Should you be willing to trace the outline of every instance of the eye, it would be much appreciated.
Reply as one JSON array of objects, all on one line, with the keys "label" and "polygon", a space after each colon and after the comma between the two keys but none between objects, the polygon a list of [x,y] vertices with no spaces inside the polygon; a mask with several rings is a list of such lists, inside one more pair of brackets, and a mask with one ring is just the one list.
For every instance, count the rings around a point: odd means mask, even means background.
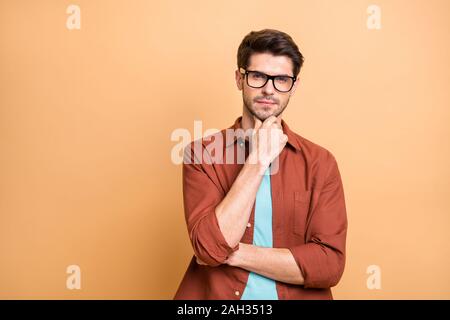
[{"label": "eye", "polygon": [[257,79],[264,79],[265,77],[265,75],[261,73],[257,72],[255,72],[251,74],[252,78]]},{"label": "eye", "polygon": [[287,77],[279,76],[281,77],[276,77],[276,81],[280,82],[281,83],[286,83],[291,79]]}]

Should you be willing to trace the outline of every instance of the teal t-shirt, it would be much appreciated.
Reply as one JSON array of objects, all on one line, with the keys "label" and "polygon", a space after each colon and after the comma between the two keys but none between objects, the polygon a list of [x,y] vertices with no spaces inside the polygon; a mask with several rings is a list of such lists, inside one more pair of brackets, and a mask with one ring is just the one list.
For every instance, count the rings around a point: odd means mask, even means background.
[{"label": "teal t-shirt", "polygon": [[[253,244],[257,246],[266,247],[273,247],[272,218],[272,202],[271,191],[270,166],[264,174],[263,178],[256,195],[254,225],[254,233]],[[241,298],[243,300],[278,300],[278,296],[276,288],[276,282],[272,279],[270,279],[256,273],[250,272],[247,284]]]}]

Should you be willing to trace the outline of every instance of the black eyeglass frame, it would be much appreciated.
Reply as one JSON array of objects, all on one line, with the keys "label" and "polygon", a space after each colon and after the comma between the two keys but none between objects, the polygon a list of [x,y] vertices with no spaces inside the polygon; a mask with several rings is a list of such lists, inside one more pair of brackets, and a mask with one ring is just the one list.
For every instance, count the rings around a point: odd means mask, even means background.
[{"label": "black eyeglass frame", "polygon": [[[286,93],[291,91],[297,79],[297,78],[293,76],[281,75],[277,75],[271,76],[259,71],[251,70],[247,70],[241,67],[239,69],[240,73],[245,75],[247,85],[252,88],[261,88],[265,86],[269,80],[272,80],[273,87],[278,91],[284,93]],[[248,82],[248,73],[253,72],[261,74],[265,76],[266,80],[264,84],[258,87],[251,86]],[[293,79],[292,84],[289,90],[285,91],[279,90],[275,85],[274,79],[278,77],[287,77]]]}]

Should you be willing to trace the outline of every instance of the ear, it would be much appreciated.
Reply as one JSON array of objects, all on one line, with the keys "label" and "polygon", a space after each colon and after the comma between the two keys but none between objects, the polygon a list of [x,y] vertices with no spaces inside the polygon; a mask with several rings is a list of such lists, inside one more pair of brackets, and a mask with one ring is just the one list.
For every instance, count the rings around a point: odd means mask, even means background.
[{"label": "ear", "polygon": [[243,75],[239,72],[238,68],[235,72],[235,78],[237,87],[240,92],[243,88]]},{"label": "ear", "polygon": [[298,77],[293,86],[293,87],[290,92],[290,96],[293,96],[300,81],[300,77],[299,79]]}]

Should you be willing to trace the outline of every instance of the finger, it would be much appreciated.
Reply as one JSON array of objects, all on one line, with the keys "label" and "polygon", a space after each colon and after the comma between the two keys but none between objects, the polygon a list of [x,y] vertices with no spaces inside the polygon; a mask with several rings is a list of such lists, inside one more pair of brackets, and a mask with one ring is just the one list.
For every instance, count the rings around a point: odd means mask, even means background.
[{"label": "finger", "polygon": [[276,121],[272,123],[270,127],[271,128],[279,129],[282,130],[282,125],[277,121]]},{"label": "finger", "polygon": [[261,127],[268,128],[278,119],[274,116],[270,116],[270,117],[266,119],[262,125],[263,126]]},{"label": "finger", "polygon": [[252,145],[256,142],[257,138],[257,136],[256,134],[260,128],[262,124],[261,120],[257,118],[257,117],[253,115],[254,125],[254,127],[252,131],[251,129],[250,137],[248,137],[252,140],[250,141]]},{"label": "finger", "polygon": [[260,119],[259,119],[255,116],[253,116],[254,122],[254,131],[258,130],[261,127],[262,123]]},{"label": "finger", "polygon": [[282,128],[282,121],[281,114],[276,117],[277,118],[276,123],[281,130]]}]

